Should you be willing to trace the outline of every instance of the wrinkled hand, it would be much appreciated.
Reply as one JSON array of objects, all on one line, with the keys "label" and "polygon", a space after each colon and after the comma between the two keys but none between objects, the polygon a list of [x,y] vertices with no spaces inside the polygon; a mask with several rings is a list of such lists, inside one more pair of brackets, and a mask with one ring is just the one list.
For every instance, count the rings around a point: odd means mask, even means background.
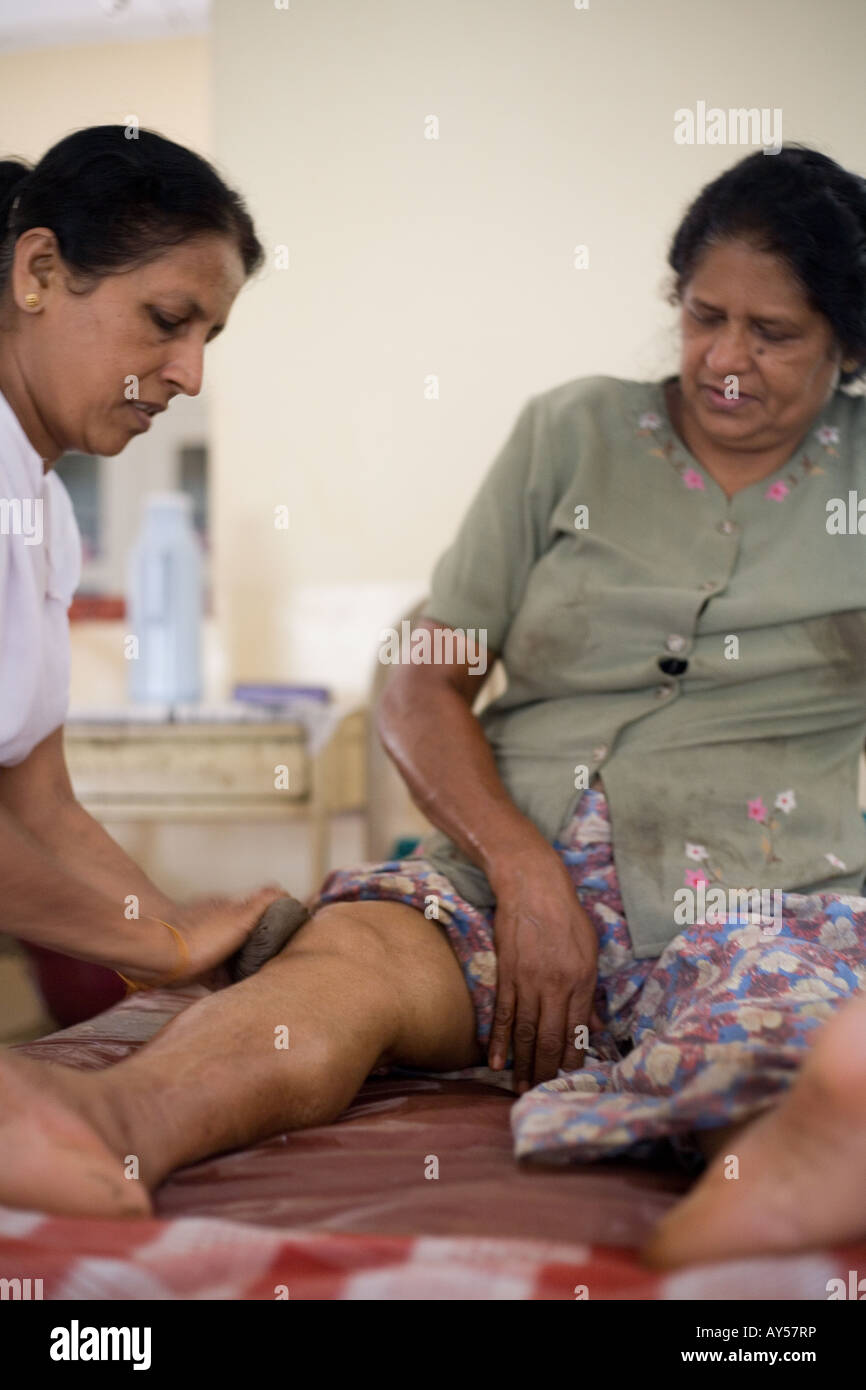
[{"label": "wrinkled hand", "polygon": [[498,964],[497,997],[488,1055],[489,1064],[494,1070],[504,1066],[511,1042],[513,1050],[515,1084],[518,1094],[555,1076],[559,1068],[574,1070],[583,1064],[583,1049],[576,1031],[581,1026],[602,1027],[593,1007],[597,971],[598,939],[595,927],[579,901],[570,876],[555,851],[533,849],[524,856],[517,856],[490,880],[498,897],[494,928]]},{"label": "wrinkled hand", "polygon": [[182,935],[189,952],[189,961],[182,974],[172,981],[173,985],[187,984],[202,977],[202,984],[228,984],[227,971],[210,979],[210,973],[241,948],[255,925],[271,902],[287,893],[279,885],[268,885],[246,898],[208,897],[195,900],[182,906],[172,922]]}]

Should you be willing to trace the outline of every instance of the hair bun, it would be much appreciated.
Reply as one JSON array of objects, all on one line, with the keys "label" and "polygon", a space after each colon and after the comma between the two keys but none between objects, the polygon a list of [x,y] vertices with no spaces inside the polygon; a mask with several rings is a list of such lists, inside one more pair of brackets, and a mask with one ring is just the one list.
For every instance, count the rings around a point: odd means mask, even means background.
[{"label": "hair bun", "polygon": [[19,160],[0,160],[0,231],[5,231],[8,224],[9,216],[15,198],[20,191],[21,185],[30,174],[31,168]]}]

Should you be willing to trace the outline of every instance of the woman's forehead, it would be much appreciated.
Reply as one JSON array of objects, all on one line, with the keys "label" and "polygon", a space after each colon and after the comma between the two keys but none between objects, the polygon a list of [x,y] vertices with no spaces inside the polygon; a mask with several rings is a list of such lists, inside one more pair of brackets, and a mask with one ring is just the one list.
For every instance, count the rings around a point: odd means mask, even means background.
[{"label": "woman's forehead", "polygon": [[809,299],[801,283],[789,265],[779,256],[742,242],[727,242],[709,246],[696,265],[683,290],[692,299],[717,299],[721,293],[728,298],[761,300],[767,308],[805,309],[809,307]]},{"label": "woman's forehead", "polygon": [[235,295],[245,280],[245,274],[239,250],[231,237],[208,236],[189,240],[167,250],[163,254],[140,267],[141,283],[157,285],[164,291],[198,296],[205,288],[222,295]]}]

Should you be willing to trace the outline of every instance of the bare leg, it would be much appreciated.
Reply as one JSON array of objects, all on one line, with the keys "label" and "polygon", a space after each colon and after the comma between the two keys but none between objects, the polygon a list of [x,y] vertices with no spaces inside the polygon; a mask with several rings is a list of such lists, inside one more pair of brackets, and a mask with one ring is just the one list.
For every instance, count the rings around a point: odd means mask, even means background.
[{"label": "bare leg", "polygon": [[[785,1253],[841,1243],[866,1237],[866,995],[860,994],[844,1005],[818,1032],[797,1080],[776,1107],[757,1116],[719,1149],[694,1189],[661,1223],[643,1255],[650,1264],[668,1267],[738,1257],[753,1253]],[[725,1154],[737,1154],[739,1177],[726,1176]]]},{"label": "bare leg", "polygon": [[[0,1129],[0,1203],[40,1205],[47,1209],[121,1214],[124,1197],[131,1210],[147,1210],[141,1187],[153,1189],[173,1169],[219,1151],[236,1148],[281,1131],[327,1123],[340,1115],[376,1064],[390,1061],[448,1071],[482,1060],[476,1040],[474,1011],[458,963],[442,931],[416,910],[396,903],[360,902],[327,906],[302,928],[288,946],[253,978],[194,1003],[133,1057],[101,1072],[85,1073],[36,1064],[4,1063],[0,1077],[0,1096],[13,1106],[9,1122]],[[51,1183],[38,1179],[42,1200],[36,1202],[28,1158],[28,1123],[31,1143],[39,1143],[52,1173]],[[39,1104],[20,1116],[23,1072],[39,1075]],[[124,1182],[120,1159],[136,1157],[142,1183]],[[60,1127],[65,1153],[50,1160],[51,1135]],[[84,1149],[81,1164],[72,1161],[76,1144]],[[45,1105],[55,1117],[46,1128]]]}]

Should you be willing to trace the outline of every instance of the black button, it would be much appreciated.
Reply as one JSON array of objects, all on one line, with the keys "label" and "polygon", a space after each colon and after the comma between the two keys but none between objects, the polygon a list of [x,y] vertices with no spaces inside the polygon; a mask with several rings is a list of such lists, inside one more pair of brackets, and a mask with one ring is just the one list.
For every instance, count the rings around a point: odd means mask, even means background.
[{"label": "black button", "polygon": [[681,658],[669,657],[661,657],[658,662],[659,668],[666,674],[672,676],[678,676],[684,673],[687,669],[689,664],[687,660]]}]

